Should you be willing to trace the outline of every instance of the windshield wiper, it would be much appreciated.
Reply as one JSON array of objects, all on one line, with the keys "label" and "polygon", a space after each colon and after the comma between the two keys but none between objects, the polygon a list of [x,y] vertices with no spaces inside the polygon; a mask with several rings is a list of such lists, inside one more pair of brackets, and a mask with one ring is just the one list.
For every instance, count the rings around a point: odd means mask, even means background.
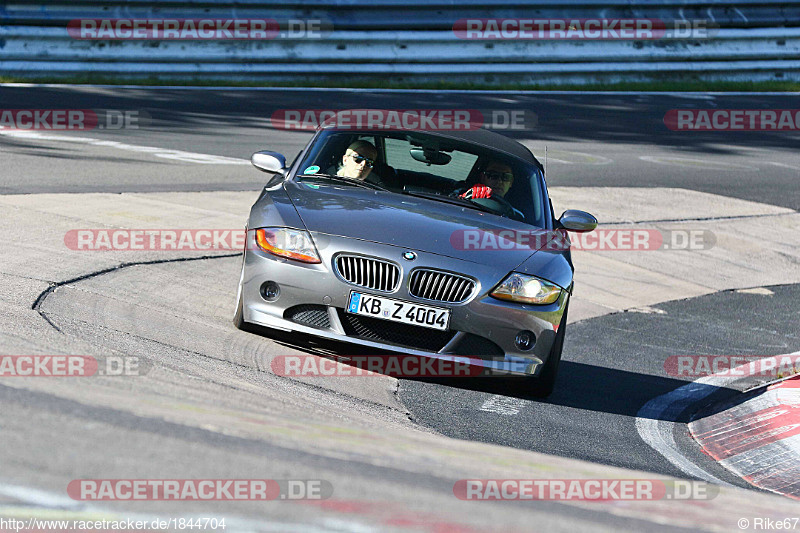
[{"label": "windshield wiper", "polygon": [[429,193],[414,191],[404,191],[404,194],[408,195],[442,202],[469,208],[493,214],[498,214],[497,212],[487,207],[474,203],[467,199],[434,193]]},{"label": "windshield wiper", "polygon": [[326,174],[300,174],[295,177],[305,177],[326,179],[355,186],[377,190],[388,191],[388,189],[373,183],[341,176]]}]

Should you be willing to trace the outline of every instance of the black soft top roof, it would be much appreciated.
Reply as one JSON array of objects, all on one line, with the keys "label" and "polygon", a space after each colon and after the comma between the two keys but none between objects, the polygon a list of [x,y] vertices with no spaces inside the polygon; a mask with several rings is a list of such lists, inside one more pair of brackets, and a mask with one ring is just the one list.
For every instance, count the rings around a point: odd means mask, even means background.
[{"label": "black soft top roof", "polygon": [[538,161],[533,155],[528,148],[516,141],[500,134],[484,129],[474,129],[476,130],[454,131],[431,131],[425,132],[437,135],[482,145],[496,149],[507,153],[525,161],[536,165],[541,166]]}]

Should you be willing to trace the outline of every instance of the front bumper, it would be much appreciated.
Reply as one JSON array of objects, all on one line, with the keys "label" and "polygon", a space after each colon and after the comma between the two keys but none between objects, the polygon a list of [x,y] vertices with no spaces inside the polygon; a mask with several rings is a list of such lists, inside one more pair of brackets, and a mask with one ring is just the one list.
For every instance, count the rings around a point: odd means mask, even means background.
[{"label": "front bumper", "polygon": [[[401,255],[408,250],[400,247],[327,235],[312,235],[316,243],[324,242],[325,246],[318,246],[322,263],[306,264],[274,256],[260,250],[255,243],[254,232],[249,231],[241,282],[243,317],[246,322],[286,331],[299,332],[333,340],[349,342],[367,347],[435,358],[452,359],[453,354],[480,360],[487,373],[537,375],[549,356],[569,295],[564,290],[558,301],[550,305],[536,306],[500,301],[487,295],[507,274],[490,265],[471,262],[415,250],[417,257],[414,261],[405,261]],[[392,324],[380,319],[361,320],[344,314],[352,290],[387,296],[396,299],[451,309],[449,332],[443,336],[425,328],[410,331],[414,335],[434,337],[429,347],[424,342],[396,340],[401,337],[380,334],[381,326],[397,330]],[[374,291],[349,284],[334,273],[334,256],[342,251],[392,261],[400,267],[400,285],[393,293]],[[471,299],[459,304],[426,301],[411,295],[408,289],[408,273],[416,267],[427,267],[457,273],[471,277],[478,283]],[[536,340],[529,350],[520,350],[514,342],[517,335],[522,330],[532,332]],[[271,302],[262,297],[261,286],[268,281],[276,282],[280,288],[280,295]],[[317,320],[298,320],[298,309],[314,311]]]}]

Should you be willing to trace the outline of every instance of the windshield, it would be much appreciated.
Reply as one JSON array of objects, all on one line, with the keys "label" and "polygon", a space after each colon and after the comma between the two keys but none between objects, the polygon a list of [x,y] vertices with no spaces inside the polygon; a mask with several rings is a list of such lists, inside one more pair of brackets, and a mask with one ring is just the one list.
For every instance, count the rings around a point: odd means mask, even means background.
[{"label": "windshield", "polygon": [[[539,227],[546,227],[543,177],[538,167],[515,157],[475,144],[420,132],[346,132],[327,130],[322,132],[298,167],[297,181],[335,181],[339,184],[357,186],[363,183],[376,189],[384,189],[386,193],[405,194],[472,208],[521,221]],[[470,188],[482,185],[491,188],[491,198],[461,198]]]}]

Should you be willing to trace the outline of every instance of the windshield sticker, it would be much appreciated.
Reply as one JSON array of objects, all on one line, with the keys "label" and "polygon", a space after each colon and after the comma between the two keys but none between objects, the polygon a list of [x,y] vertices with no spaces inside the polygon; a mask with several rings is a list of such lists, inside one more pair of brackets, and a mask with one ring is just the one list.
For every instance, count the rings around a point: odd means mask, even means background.
[{"label": "windshield sticker", "polygon": [[304,174],[314,174],[319,172],[320,171],[320,167],[316,165],[312,165],[305,169]]}]

